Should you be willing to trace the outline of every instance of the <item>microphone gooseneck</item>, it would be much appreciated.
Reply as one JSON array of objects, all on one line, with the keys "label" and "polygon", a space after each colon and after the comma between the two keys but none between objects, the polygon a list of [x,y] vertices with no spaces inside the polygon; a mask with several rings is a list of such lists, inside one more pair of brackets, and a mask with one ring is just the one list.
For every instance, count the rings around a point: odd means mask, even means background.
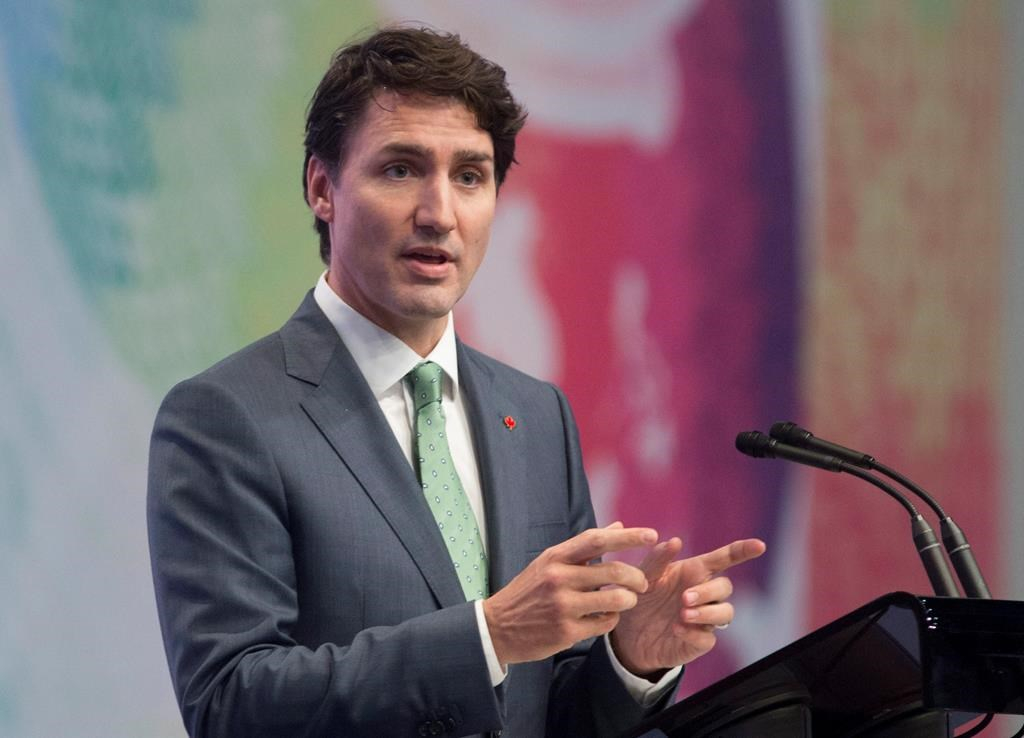
[{"label": "microphone gooseneck", "polygon": [[959,594],[932,528],[909,499],[887,483],[870,473],[835,456],[816,450],[789,445],[758,431],[748,431],[737,434],[736,447],[741,453],[756,458],[778,458],[838,473],[848,473],[880,489],[901,504],[910,516],[914,543],[933,589],[937,595],[955,597]]},{"label": "microphone gooseneck", "polygon": [[860,468],[876,471],[893,480],[925,502],[939,517],[942,542],[953,565],[966,597],[989,599],[991,594],[964,533],[933,497],[921,487],[899,472],[879,462],[872,456],[814,436],[811,432],[792,422],[785,421],[773,424],[769,433],[773,438],[787,444],[828,453]]}]

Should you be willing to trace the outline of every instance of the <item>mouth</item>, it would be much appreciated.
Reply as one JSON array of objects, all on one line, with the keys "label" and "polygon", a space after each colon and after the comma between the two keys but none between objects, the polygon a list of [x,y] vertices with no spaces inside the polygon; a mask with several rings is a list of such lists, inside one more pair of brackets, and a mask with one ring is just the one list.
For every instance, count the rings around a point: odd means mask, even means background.
[{"label": "mouth", "polygon": [[432,283],[451,278],[455,268],[456,261],[452,254],[445,249],[434,246],[419,246],[410,248],[404,251],[401,256],[411,275],[418,280],[426,280]]},{"label": "mouth", "polygon": [[403,258],[409,260],[426,265],[443,265],[453,261],[452,257],[446,252],[438,249],[426,248],[420,248],[416,249],[411,249],[403,254]]},{"label": "mouth", "polygon": [[442,264],[447,262],[448,260],[446,256],[442,254],[426,254],[415,253],[411,254],[407,254],[406,257],[407,258],[424,263],[431,264]]}]

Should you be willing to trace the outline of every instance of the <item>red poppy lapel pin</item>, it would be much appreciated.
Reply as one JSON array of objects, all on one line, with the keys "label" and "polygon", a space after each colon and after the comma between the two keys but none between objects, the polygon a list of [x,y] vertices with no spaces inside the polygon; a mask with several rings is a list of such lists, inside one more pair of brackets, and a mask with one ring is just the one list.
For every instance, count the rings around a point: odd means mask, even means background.
[{"label": "red poppy lapel pin", "polygon": [[506,415],[503,419],[503,423],[507,429],[507,430],[511,431],[516,428],[517,422],[512,416]]}]

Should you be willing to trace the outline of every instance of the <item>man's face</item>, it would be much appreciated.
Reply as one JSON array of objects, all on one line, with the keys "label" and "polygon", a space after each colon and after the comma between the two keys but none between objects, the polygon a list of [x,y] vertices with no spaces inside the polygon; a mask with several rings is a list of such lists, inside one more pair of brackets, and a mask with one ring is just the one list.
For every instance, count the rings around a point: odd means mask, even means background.
[{"label": "man's face", "polygon": [[478,126],[472,113],[462,103],[446,98],[402,95],[385,90],[372,99],[347,144],[344,161],[333,182],[320,162],[312,160],[308,174],[311,208],[330,226],[331,250],[327,282],[350,306],[424,355],[431,350],[445,328],[447,315],[466,290],[486,252],[496,200],[492,138]]}]

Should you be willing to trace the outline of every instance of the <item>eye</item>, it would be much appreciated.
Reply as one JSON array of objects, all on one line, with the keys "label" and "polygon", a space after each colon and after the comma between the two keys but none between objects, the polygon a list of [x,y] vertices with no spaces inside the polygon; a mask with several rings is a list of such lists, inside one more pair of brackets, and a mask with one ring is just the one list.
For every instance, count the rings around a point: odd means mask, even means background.
[{"label": "eye", "polygon": [[483,180],[483,176],[478,172],[474,170],[465,170],[456,174],[456,180],[459,184],[470,187],[479,185]]},{"label": "eye", "polygon": [[392,179],[404,179],[412,175],[412,169],[406,164],[402,163],[396,163],[390,165],[384,169],[384,175]]}]

